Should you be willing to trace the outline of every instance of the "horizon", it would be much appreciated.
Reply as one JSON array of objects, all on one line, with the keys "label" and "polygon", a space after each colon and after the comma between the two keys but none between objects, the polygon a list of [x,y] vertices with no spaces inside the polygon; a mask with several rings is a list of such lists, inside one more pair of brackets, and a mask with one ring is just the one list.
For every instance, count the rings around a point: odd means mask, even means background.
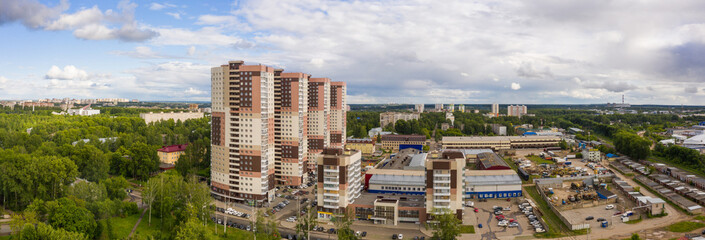
[{"label": "horizon", "polygon": [[480,103],[501,101],[527,104],[619,102],[624,94],[630,104],[649,104],[694,105],[705,101],[705,88],[701,87],[705,66],[705,2],[685,1],[674,4],[651,3],[595,2],[556,3],[552,1],[523,2],[519,1],[480,2],[450,1],[441,5],[426,1],[412,2],[383,1],[375,2],[324,1],[314,0],[305,4],[273,1],[194,2],[182,1],[161,2],[103,1],[97,3],[81,0],[56,2],[31,0],[8,0],[0,3],[0,31],[6,44],[0,46],[5,58],[0,63],[0,98],[40,98],[66,96],[78,98],[123,97],[154,101],[177,99],[205,101],[210,99],[210,69],[232,60],[243,60],[248,64],[260,64],[348,83],[349,103],[430,102],[455,102]]}]

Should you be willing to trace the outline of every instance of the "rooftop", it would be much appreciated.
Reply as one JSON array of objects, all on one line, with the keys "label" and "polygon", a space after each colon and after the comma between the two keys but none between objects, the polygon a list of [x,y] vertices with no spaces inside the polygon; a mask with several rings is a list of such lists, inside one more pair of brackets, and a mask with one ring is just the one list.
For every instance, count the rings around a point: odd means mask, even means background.
[{"label": "rooftop", "polygon": [[403,195],[387,194],[371,193],[363,192],[359,198],[355,200],[354,204],[373,206],[375,201],[379,199],[385,199],[384,202],[390,202],[394,200],[398,200],[399,207],[414,207],[425,208],[425,197],[417,195]]},{"label": "rooftop", "polygon": [[156,151],[163,152],[168,152],[166,153],[174,152],[185,151],[186,148],[188,144],[179,144],[181,145],[177,145],[165,146],[160,149],[159,149]]},{"label": "rooftop", "polygon": [[504,167],[509,168],[508,164],[499,156],[495,153],[491,152],[492,153],[481,153],[477,155],[478,159],[479,162],[487,169],[494,167]]},{"label": "rooftop", "polygon": [[465,170],[465,181],[474,185],[503,185],[522,184],[521,180],[515,171],[511,170],[497,170],[493,171],[475,170]]}]

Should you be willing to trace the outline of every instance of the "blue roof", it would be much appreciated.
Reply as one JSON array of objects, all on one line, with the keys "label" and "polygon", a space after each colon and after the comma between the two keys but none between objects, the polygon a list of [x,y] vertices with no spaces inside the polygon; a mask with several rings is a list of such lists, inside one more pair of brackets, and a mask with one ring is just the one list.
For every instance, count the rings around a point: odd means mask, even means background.
[{"label": "blue roof", "polygon": [[605,155],[607,156],[606,157],[610,158],[614,157],[618,157],[618,155],[609,153]]},{"label": "blue roof", "polygon": [[526,132],[522,134],[525,136],[530,135],[537,135],[537,133],[533,132]]}]

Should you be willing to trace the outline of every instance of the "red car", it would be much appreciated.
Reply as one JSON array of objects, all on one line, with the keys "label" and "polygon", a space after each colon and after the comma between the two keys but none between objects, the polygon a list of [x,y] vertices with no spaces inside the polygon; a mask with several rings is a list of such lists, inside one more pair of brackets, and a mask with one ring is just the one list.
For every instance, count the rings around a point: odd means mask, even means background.
[{"label": "red car", "polygon": [[478,213],[476,212],[479,212],[477,208],[476,209],[475,207],[474,212]]},{"label": "red car", "polygon": [[503,215],[497,215],[496,218],[498,220],[505,219],[505,216]]}]

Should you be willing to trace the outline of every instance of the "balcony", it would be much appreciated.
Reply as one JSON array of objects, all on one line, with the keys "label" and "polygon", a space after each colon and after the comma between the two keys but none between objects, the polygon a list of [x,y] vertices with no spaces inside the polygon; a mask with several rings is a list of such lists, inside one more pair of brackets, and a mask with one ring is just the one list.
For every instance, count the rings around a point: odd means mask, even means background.
[{"label": "balcony", "polygon": [[339,206],[337,205],[329,205],[324,202],[324,203],[323,207],[329,209],[339,209]]},{"label": "balcony", "polygon": [[436,179],[434,178],[433,182],[436,183],[442,183],[449,184],[451,182],[450,179]]},{"label": "balcony", "polygon": [[325,184],[328,184],[324,182],[324,190],[334,191],[338,191],[339,189],[339,185],[336,184],[335,186],[325,186]]},{"label": "balcony", "polygon": [[336,197],[340,195],[337,193],[324,192],[323,195],[325,196],[332,197]]},{"label": "balcony", "polygon": [[449,184],[445,186],[444,185],[440,185],[434,184],[433,188],[435,189],[450,190],[450,186]]},{"label": "balcony", "polygon": [[337,168],[333,169],[324,168],[324,173],[338,173],[339,171]]},{"label": "balcony", "polygon": [[436,177],[446,177],[450,178],[451,177],[450,173],[434,173],[433,176]]},{"label": "balcony", "polygon": [[434,193],[433,194],[437,196],[450,196],[450,191],[434,191]]},{"label": "balcony", "polygon": [[432,201],[437,202],[441,202],[450,203],[450,199],[448,198],[449,199],[444,199],[434,198],[434,200]]}]

